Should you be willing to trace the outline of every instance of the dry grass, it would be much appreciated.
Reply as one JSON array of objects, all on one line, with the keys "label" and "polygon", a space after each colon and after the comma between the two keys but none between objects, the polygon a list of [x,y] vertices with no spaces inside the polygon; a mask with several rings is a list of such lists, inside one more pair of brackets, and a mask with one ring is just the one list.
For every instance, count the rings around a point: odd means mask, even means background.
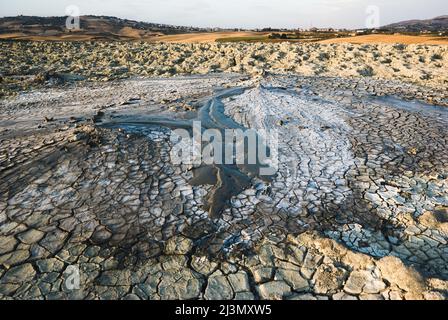
[{"label": "dry grass", "polygon": [[[379,43],[391,44],[395,43],[412,44],[448,45],[448,37],[420,36],[416,36],[393,34],[395,35],[375,34],[371,35],[367,35],[351,37],[336,38],[321,40],[317,38],[313,39],[306,39],[291,41],[290,42],[311,42],[315,40],[317,42],[330,44],[333,43],[349,43],[360,44]],[[271,33],[262,32],[218,32],[214,33],[200,33],[186,34],[170,35],[151,38],[151,40],[170,43],[191,43],[224,42],[227,40],[230,42],[247,41],[266,41],[267,37]],[[277,40],[270,40],[270,42],[281,42],[285,40],[275,39]]]},{"label": "dry grass", "polygon": [[329,44],[336,43],[349,43],[358,44],[383,43],[390,44],[394,43],[411,44],[424,44],[439,45],[448,44],[448,37],[420,36],[413,36],[396,34],[392,35],[378,34],[373,34],[371,35],[367,35],[351,37],[341,38],[336,38],[320,41],[320,43],[325,43]]},{"label": "dry grass", "polygon": [[243,37],[254,37],[267,34],[268,33],[246,32],[214,32],[212,33],[192,33],[186,34],[170,35],[155,37],[151,39],[155,41],[171,43],[201,43],[214,42],[220,39],[228,38]]},{"label": "dry grass", "polygon": [[[15,33],[10,33],[0,34],[0,40],[22,40],[45,41],[83,41],[106,40],[137,40],[153,42],[178,43],[201,43],[224,42],[283,42],[287,40],[279,39],[269,39],[270,32],[234,32],[230,31],[226,32],[195,33],[166,35],[126,27],[114,32],[106,33],[99,32],[97,33],[89,32],[91,33],[78,32],[58,34],[49,34],[39,33],[35,34]],[[317,42],[327,44],[342,43],[365,44],[391,44],[395,43],[412,44],[448,45],[448,37],[402,35],[398,34],[390,35],[380,34],[364,35],[352,37],[332,38],[322,40],[323,36],[328,37],[328,35],[322,34],[314,34],[308,35],[302,32],[303,38],[293,40],[289,39],[288,42]]]}]

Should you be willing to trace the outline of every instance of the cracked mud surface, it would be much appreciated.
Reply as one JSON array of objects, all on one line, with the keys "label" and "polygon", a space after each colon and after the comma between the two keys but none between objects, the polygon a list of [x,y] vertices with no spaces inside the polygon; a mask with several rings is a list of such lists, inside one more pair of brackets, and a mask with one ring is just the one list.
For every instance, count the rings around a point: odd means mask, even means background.
[{"label": "cracked mud surface", "polygon": [[[0,298],[5,299],[404,299],[446,299],[448,294],[448,131],[448,108],[429,105],[433,97],[446,104],[446,92],[392,81],[270,75],[256,79],[235,74],[165,79],[139,79],[101,84],[87,84],[70,88],[35,91],[0,101]],[[173,164],[170,159],[172,129],[189,124],[220,91],[243,87],[231,95],[217,98],[223,107],[223,123],[230,121],[246,128],[278,130],[280,167],[271,182],[247,174],[248,183],[239,194],[226,193],[219,215],[211,215],[208,203],[215,189],[215,179],[192,184],[193,166]],[[81,284],[79,290],[69,290],[65,285],[68,266],[79,266]]]},{"label": "cracked mud surface", "polygon": [[[206,74],[220,72],[233,72],[245,74],[261,74],[265,71],[281,74],[297,74],[311,76],[359,77],[400,80],[447,90],[448,84],[448,45],[361,44],[277,43],[211,43],[189,44],[134,42],[77,42],[1,41],[0,46],[0,97],[14,95],[17,91],[57,84],[62,84],[86,80],[95,81],[107,81],[115,79],[123,79],[138,75],[146,77],[157,76],[170,77],[174,75]],[[436,104],[442,103],[437,96],[432,96]]]}]

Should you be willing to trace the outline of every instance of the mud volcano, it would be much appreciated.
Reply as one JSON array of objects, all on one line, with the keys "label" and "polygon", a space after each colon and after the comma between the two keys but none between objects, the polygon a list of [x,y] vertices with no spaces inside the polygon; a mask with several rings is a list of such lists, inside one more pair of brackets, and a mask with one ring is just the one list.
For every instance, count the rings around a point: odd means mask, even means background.
[{"label": "mud volcano", "polygon": [[[446,293],[427,279],[448,280],[448,258],[446,214],[448,206],[448,109],[431,105],[422,96],[409,100],[409,95],[422,90],[394,82],[272,75],[255,78],[229,74],[165,79],[138,79],[102,84],[88,84],[72,88],[37,91],[1,101],[0,194],[0,294],[6,297],[27,298],[75,298],[206,299],[337,298],[371,295],[386,299],[408,295],[442,295]],[[173,133],[177,128],[192,131],[193,121],[201,121],[203,129],[273,131],[278,134],[278,166],[274,175],[259,175],[260,168],[270,166],[258,157],[256,163],[202,164],[177,164],[172,162]],[[83,275],[81,290],[70,291],[63,288],[67,266],[78,265]],[[389,277],[390,259],[410,277],[413,285],[405,288]],[[354,277],[361,277],[365,284],[357,289]]]}]

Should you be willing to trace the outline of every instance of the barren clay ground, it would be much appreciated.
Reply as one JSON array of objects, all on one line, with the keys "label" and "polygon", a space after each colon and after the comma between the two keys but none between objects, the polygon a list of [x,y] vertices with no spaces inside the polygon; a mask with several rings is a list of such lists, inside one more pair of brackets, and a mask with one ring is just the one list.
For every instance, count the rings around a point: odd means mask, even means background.
[{"label": "barren clay ground", "polygon": [[[448,101],[446,75],[447,50],[442,46],[388,46],[364,47],[260,45],[156,46],[151,61],[132,44],[121,45],[106,56],[111,44],[81,45],[69,55],[72,44],[15,44],[2,59],[17,62],[2,69],[4,92],[8,93],[0,102],[0,299],[250,299],[296,299],[300,300],[357,299],[447,299],[448,293]],[[268,180],[243,166],[175,164],[170,157],[175,129],[188,127],[197,119],[213,129],[241,128],[278,132],[278,169]],[[44,69],[51,61],[31,62],[40,57],[39,50],[49,50],[55,69],[35,89],[12,95],[14,79],[32,79],[31,67]],[[153,75],[171,64],[184,70],[201,69],[203,75],[176,75],[172,72],[159,78]],[[79,268],[80,288],[67,288],[68,269],[74,266]],[[98,82],[111,61],[128,69],[121,73],[114,69],[105,81]],[[90,49],[89,63],[69,57],[82,55],[81,49]],[[73,73],[86,77],[91,81],[72,82]],[[54,56],[65,56],[66,71]],[[369,72],[352,71],[369,66]],[[310,71],[321,66],[322,72]],[[225,66],[233,58],[233,66]],[[28,53],[19,53],[27,46]]]},{"label": "barren clay ground", "polygon": [[365,35],[353,37],[335,38],[333,39],[323,40],[319,42],[324,43],[342,43],[365,44],[382,44],[387,43],[392,44],[396,43],[407,44],[415,44],[438,45],[448,45],[448,37],[421,36],[417,36],[394,34],[395,35],[377,34],[373,34],[371,35]]}]

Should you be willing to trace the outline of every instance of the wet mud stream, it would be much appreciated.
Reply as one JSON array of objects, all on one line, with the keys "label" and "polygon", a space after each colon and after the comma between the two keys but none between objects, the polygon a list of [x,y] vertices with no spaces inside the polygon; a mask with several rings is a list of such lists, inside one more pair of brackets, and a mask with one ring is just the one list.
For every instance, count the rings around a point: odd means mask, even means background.
[{"label": "wet mud stream", "polygon": [[[198,102],[196,116],[189,119],[175,118],[170,118],[166,116],[120,116],[104,122],[99,125],[106,128],[120,128],[130,133],[139,133],[144,128],[164,127],[172,130],[183,129],[188,131],[193,138],[194,122],[200,122],[201,135],[207,130],[217,130],[220,134],[220,141],[215,141],[216,137],[201,143],[202,153],[214,142],[220,143],[222,150],[218,150],[221,155],[215,158],[214,163],[195,166],[192,170],[194,177],[188,182],[193,186],[212,185],[212,189],[206,197],[206,204],[203,209],[208,211],[210,218],[215,219],[220,218],[222,211],[229,206],[231,198],[252,186],[252,178],[258,178],[263,181],[270,182],[276,175],[260,175],[261,168],[270,168],[263,157],[257,154],[255,161],[249,158],[249,148],[253,148],[247,137],[244,143],[244,161],[237,161],[237,150],[235,146],[235,137],[226,137],[226,130],[239,130],[244,133],[248,129],[237,123],[229,117],[225,115],[222,100],[243,94],[248,88],[219,89],[213,96],[202,100]],[[269,148],[261,141],[261,137],[255,133],[257,148],[266,148],[266,156],[270,155]],[[229,147],[231,151],[232,162],[228,161],[226,151]],[[211,156],[218,152],[213,146]]]}]

